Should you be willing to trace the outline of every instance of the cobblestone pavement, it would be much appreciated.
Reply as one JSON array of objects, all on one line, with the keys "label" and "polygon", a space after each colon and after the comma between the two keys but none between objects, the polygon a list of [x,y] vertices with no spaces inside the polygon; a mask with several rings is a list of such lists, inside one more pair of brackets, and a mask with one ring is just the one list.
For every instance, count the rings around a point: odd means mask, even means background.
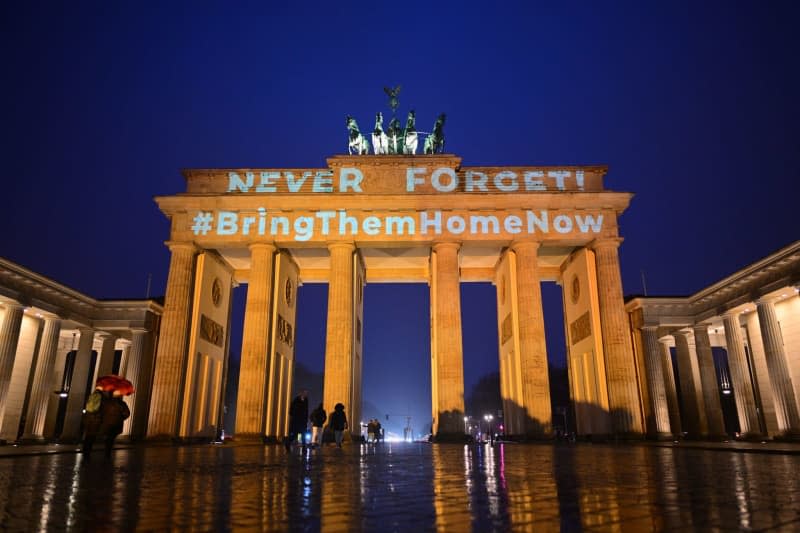
[{"label": "cobblestone pavement", "polygon": [[108,461],[99,452],[88,460],[77,453],[0,456],[0,529],[11,531],[185,531],[482,531],[726,531],[753,530],[800,531],[800,455],[751,453],[635,445],[575,445],[515,444],[482,445],[378,444],[288,453],[279,445],[140,446],[118,449]]}]

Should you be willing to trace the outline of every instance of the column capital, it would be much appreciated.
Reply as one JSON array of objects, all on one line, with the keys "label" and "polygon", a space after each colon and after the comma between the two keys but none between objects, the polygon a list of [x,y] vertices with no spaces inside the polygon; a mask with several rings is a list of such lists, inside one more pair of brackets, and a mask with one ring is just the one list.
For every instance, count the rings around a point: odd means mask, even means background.
[{"label": "column capital", "polygon": [[169,248],[172,253],[178,250],[187,250],[196,253],[200,251],[200,248],[192,241],[176,241],[170,240],[163,243]]},{"label": "column capital", "polygon": [[738,319],[738,318],[742,313],[742,311],[738,309],[729,309],[720,314],[723,318],[724,319],[728,319],[733,320]]},{"label": "column capital", "polygon": [[684,328],[681,329],[672,331],[670,335],[676,338],[679,336],[685,337],[689,338],[688,337],[692,332]]},{"label": "column capital", "polygon": [[755,299],[755,303],[757,307],[762,306],[768,305],[772,304],[780,298],[773,295],[765,295],[759,297]]},{"label": "column capital", "polygon": [[702,322],[704,323],[695,324],[691,326],[693,331],[695,332],[699,331],[703,331],[708,332],[708,328],[712,325],[711,324],[707,322]]},{"label": "column capital", "polygon": [[443,241],[439,242],[434,242],[431,247],[433,251],[437,251],[445,249],[455,249],[455,251],[459,251],[462,245],[462,242],[452,241]]},{"label": "column capital", "polygon": [[660,326],[656,325],[645,325],[640,328],[642,331],[657,332]]},{"label": "column capital", "polygon": [[94,335],[95,333],[95,329],[91,327],[85,326],[80,326],[80,325],[75,328],[81,335],[88,334]]},{"label": "column capital", "polygon": [[13,301],[7,301],[3,302],[0,302],[2,306],[9,310],[14,309],[25,309],[28,307],[24,304],[19,302]]},{"label": "column capital", "polygon": [[270,241],[261,241],[259,242],[254,242],[249,244],[248,247],[251,252],[258,250],[265,250],[269,252],[273,252],[277,250],[277,247],[274,242]]},{"label": "column capital", "polygon": [[338,248],[342,249],[346,249],[351,252],[354,252],[356,247],[354,243],[350,241],[332,241],[327,243],[327,247],[329,251],[331,251]]},{"label": "column capital", "polygon": [[531,251],[535,253],[538,252],[540,247],[541,247],[542,243],[538,241],[513,241],[509,247],[512,251],[516,252],[520,252],[524,250]]},{"label": "column capital", "polygon": [[587,247],[593,250],[612,248],[617,249],[623,241],[624,239],[620,237],[608,237],[606,238],[599,238],[592,241],[588,243]]}]

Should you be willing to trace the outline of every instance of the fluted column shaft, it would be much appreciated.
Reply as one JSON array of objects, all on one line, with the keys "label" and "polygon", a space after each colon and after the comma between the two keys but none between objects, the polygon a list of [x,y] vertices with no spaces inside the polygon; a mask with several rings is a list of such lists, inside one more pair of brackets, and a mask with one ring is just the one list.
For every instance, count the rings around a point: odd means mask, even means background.
[{"label": "fluted column shaft", "polygon": [[25,430],[23,434],[23,439],[43,439],[48,403],[55,389],[53,381],[55,360],[58,346],[61,327],[61,320],[57,318],[44,318],[44,323],[31,390]]},{"label": "fluted column shaft", "polygon": [[653,416],[652,431],[656,434],[651,436],[663,435],[671,433],[669,413],[663,368],[661,359],[662,355],[656,327],[647,326],[642,329],[642,334],[644,349],[645,368],[647,375],[648,390]]},{"label": "fluted column shaft", "polygon": [[87,396],[87,385],[94,370],[91,363],[94,340],[94,330],[90,328],[79,328],[80,336],[74,362],[71,380],[70,380],[66,411],[63,428],[60,438],[65,441],[76,441],[81,439],[81,429],[82,413]]},{"label": "fluted column shaft", "polygon": [[775,410],[779,429],[781,433],[795,436],[800,435],[800,421],[794,389],[786,358],[780,325],[777,319],[773,302],[760,299],[757,303],[757,310],[767,366],[773,393]]},{"label": "fluted column shaft", "polygon": [[187,347],[188,331],[191,308],[196,248],[192,243],[171,243],[171,258],[154,373],[148,428],[148,437],[172,437],[177,435],[177,429],[180,403],[183,395],[182,385],[187,361]]},{"label": "fluted column shaft", "polygon": [[609,401],[614,431],[619,434],[643,432],[642,425],[638,387],[630,338],[628,318],[624,305],[618,253],[619,239],[608,239],[595,242],[592,247],[596,255],[599,306]]},{"label": "fluted column shaft", "polygon": [[351,243],[339,242],[329,244],[330,260],[330,271],[326,333],[326,346],[323,403],[327,413],[333,413],[335,404],[340,403],[344,405],[351,433],[359,433],[358,425],[360,421],[352,420],[353,408],[348,399],[352,398],[353,368],[354,287],[354,256],[355,246]]},{"label": "fluted column shaft", "polygon": [[719,393],[719,388],[707,325],[694,325],[693,329],[697,359],[699,369],[709,436],[717,438],[723,437],[726,435]]},{"label": "fluted column shaft", "polygon": [[750,377],[749,367],[744,348],[739,320],[738,314],[727,314],[723,316],[728,356],[728,361],[733,383],[734,397],[737,408],[741,433],[745,435],[760,435],[760,431],[753,389]]},{"label": "fluted column shaft", "polygon": [[661,353],[661,359],[664,378],[666,396],[669,412],[670,428],[674,436],[682,431],[682,422],[680,412],[671,354],[669,345],[665,342],[659,341]]},{"label": "fluted column shaft", "polygon": [[435,362],[436,368],[432,373],[437,383],[432,388],[434,395],[433,401],[435,416],[436,433],[441,436],[448,435],[463,435],[464,395],[462,331],[460,301],[460,278],[458,256],[460,247],[459,243],[448,242],[435,244],[432,251],[435,255],[431,300],[434,304],[431,317],[435,330]]},{"label": "fluted column shaft", "polygon": [[519,340],[524,402],[527,416],[526,433],[535,436],[550,436],[552,432],[552,411],[550,397],[547,352],[545,338],[545,332],[540,283],[537,265],[539,242],[517,242],[512,244],[516,265],[517,321],[519,325]]},{"label": "fluted column shaft", "polygon": [[685,428],[691,437],[698,438],[705,434],[707,425],[704,414],[697,392],[697,387],[692,369],[691,356],[688,340],[688,332],[678,332],[673,335],[675,342],[679,376],[680,390],[683,408],[683,420],[685,424]]},{"label": "fluted column shaft", "polygon": [[[130,353],[131,342],[126,339],[118,339],[118,342],[115,342],[115,350],[121,350],[121,354],[119,367],[117,373],[121,376],[128,376],[128,369]],[[118,344],[121,348],[116,348]]]},{"label": "fluted column shaft", "polygon": [[268,376],[270,366],[269,355],[269,344],[271,329],[270,317],[272,305],[273,266],[276,247],[270,243],[257,243],[250,246],[251,256],[251,266],[248,284],[243,331],[241,362],[238,389],[235,433],[239,436],[264,436],[265,432],[268,384],[275,376]]},{"label": "fluted column shaft", "polygon": [[16,303],[6,303],[4,316],[0,325],[0,420],[1,422],[5,411],[6,400],[10,387],[11,379],[20,333],[22,319],[24,312],[24,306]]},{"label": "fluted column shaft", "polygon": [[132,329],[131,334],[131,342],[127,349],[126,364],[123,376],[133,383],[135,391],[127,400],[131,413],[129,418],[125,423],[124,434],[139,438],[141,430],[144,426],[142,419],[146,414],[146,409],[143,400],[146,400],[147,390],[141,390],[146,379],[142,374],[145,341],[148,333],[146,329]]},{"label": "fluted column shaft", "polygon": [[102,343],[97,365],[97,377],[107,375],[112,373],[115,354],[116,337],[110,334],[104,332],[97,335],[102,337]]}]

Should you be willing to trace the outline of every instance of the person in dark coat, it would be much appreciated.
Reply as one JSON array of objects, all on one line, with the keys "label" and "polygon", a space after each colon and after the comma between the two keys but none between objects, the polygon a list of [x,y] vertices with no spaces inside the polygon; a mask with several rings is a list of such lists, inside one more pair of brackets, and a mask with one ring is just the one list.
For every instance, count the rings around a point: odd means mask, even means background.
[{"label": "person in dark coat", "polygon": [[312,425],[312,446],[320,446],[322,443],[323,428],[327,418],[327,414],[321,402],[316,409],[311,413],[310,418]]},{"label": "person in dark coat", "polygon": [[335,439],[337,446],[341,448],[344,432],[348,427],[347,419],[344,410],[344,405],[338,402],[335,406],[334,411],[330,417],[330,424],[331,428],[334,432]]},{"label": "person in dark coat", "polygon": [[84,429],[85,433],[82,450],[86,455],[90,454],[97,436],[105,435],[105,456],[110,457],[116,437],[123,431],[124,422],[130,415],[130,411],[121,394],[116,391],[112,392],[97,390],[93,394],[101,394],[100,407],[91,413],[88,409],[84,416]]},{"label": "person in dark coat", "polygon": [[286,451],[290,451],[292,443],[297,440],[297,434],[301,435],[301,439],[304,449],[306,445],[306,433],[309,416],[308,411],[308,391],[304,390],[293,399],[290,405],[289,412],[289,433],[285,442]]}]

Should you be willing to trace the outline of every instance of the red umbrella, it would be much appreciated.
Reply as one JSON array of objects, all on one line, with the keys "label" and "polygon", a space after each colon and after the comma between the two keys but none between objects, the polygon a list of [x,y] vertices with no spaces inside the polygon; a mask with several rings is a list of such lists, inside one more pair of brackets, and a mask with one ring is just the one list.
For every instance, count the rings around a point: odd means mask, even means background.
[{"label": "red umbrella", "polygon": [[136,391],[130,381],[119,375],[106,375],[97,379],[96,384],[96,388],[110,392],[117,392],[122,395],[129,395]]}]

